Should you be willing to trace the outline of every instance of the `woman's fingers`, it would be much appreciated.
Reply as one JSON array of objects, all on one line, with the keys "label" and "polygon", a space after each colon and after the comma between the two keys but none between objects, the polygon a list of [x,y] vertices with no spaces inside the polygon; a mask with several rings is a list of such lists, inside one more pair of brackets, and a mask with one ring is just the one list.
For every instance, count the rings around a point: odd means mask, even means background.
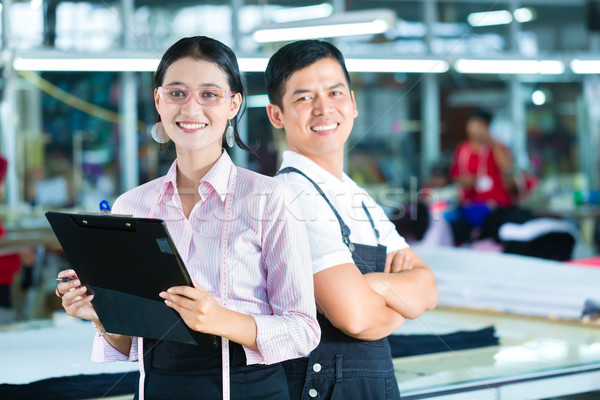
[{"label": "woman's fingers", "polygon": [[214,323],[220,314],[221,308],[216,300],[210,293],[200,286],[195,287],[181,286],[177,286],[160,293],[159,296],[165,300],[165,304],[178,312],[184,321],[191,329],[202,332],[209,333],[210,328]]},{"label": "woman's fingers", "polygon": [[61,297],[68,291],[73,287],[76,287],[82,285],[78,278],[74,270],[70,269],[66,269],[59,272],[57,276],[58,280],[65,279],[72,279],[67,281],[59,281],[57,288],[57,295]]},{"label": "woman's fingers", "polygon": [[201,305],[203,299],[204,300],[211,294],[199,285],[198,288],[194,288],[186,286],[178,286],[170,288],[165,292],[161,292],[159,296],[164,299],[167,305],[174,308],[173,305],[187,310],[191,310]]},{"label": "woman's fingers", "polygon": [[70,291],[79,287],[83,287],[80,282],[79,279],[74,279],[76,280],[66,282],[62,282],[58,283],[57,288],[59,293],[63,295],[63,296]]},{"label": "woman's fingers", "polygon": [[58,295],[61,297],[62,305],[69,316],[88,320],[98,318],[91,302],[93,300],[94,296],[88,293],[88,288],[82,285],[75,272],[73,269],[67,269],[59,272],[57,275],[59,282],[56,289]]}]

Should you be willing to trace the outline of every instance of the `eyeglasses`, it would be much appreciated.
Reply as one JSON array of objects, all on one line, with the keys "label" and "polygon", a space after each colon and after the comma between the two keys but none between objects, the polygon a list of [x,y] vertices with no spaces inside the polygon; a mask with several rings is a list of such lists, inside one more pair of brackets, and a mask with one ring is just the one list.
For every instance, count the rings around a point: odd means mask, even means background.
[{"label": "eyeglasses", "polygon": [[226,99],[232,96],[236,92],[214,88],[202,88],[195,90],[191,90],[187,88],[178,86],[165,86],[157,88],[160,99],[169,104],[184,104],[188,102],[192,94],[193,94],[198,104],[205,106],[215,106],[224,103]]}]

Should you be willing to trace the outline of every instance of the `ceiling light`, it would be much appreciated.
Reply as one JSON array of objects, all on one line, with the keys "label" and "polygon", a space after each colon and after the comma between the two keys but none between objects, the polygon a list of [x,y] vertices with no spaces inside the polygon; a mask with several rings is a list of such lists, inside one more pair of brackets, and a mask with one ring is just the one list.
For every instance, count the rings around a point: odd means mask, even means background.
[{"label": "ceiling light", "polygon": [[238,64],[241,71],[250,72],[264,72],[267,66],[269,59],[264,57],[262,58],[238,58]]},{"label": "ceiling light", "polygon": [[262,108],[267,106],[270,102],[267,94],[262,94],[258,95],[249,95],[246,99],[247,103],[246,103],[248,108]]},{"label": "ceiling light", "polygon": [[327,17],[333,13],[333,5],[326,3],[321,3],[323,4],[302,7],[284,8],[273,12],[271,17],[274,22],[279,23]]},{"label": "ceiling light", "polygon": [[390,10],[381,9],[356,12],[357,11],[340,13],[335,14],[329,17],[323,18],[279,24],[273,24],[265,25],[259,28],[252,34],[255,41],[261,43],[287,41],[304,39],[349,36],[384,33],[395,24],[396,17],[394,12]]},{"label": "ceiling light", "polygon": [[564,64],[558,60],[505,60],[501,59],[493,60],[488,60],[460,59],[456,61],[454,68],[461,73],[486,74],[562,74],[564,71]]},{"label": "ceiling light", "polygon": [[155,71],[159,63],[159,59],[149,58],[145,59],[109,58],[24,58],[16,57],[13,66],[16,70],[43,71]]},{"label": "ceiling light", "polygon": [[534,10],[530,8],[519,8],[514,11],[513,14],[515,20],[520,23],[530,22],[536,18],[536,15]]},{"label": "ceiling light", "polygon": [[538,106],[542,105],[546,103],[546,94],[541,90],[536,90],[531,94],[531,99],[533,104]]},{"label": "ceiling light", "polygon": [[445,60],[407,59],[346,59],[346,66],[349,72],[388,72],[395,73],[399,72],[414,73],[443,73],[449,70],[449,65]]},{"label": "ceiling light", "polygon": [[515,10],[512,15],[508,10],[502,10],[472,13],[467,16],[467,20],[470,25],[474,27],[501,25],[509,24],[514,20],[520,23],[530,22],[536,18],[536,14],[534,10],[530,8],[520,8]]},{"label": "ceiling light", "polygon": [[[98,58],[85,57],[80,54],[63,54],[61,58],[55,56],[39,57],[17,56],[14,60],[13,67],[17,70],[40,71],[148,71],[152,72],[157,69],[159,62],[158,58],[147,57],[131,58],[120,57]],[[238,61],[240,69],[246,72],[263,72],[268,62],[268,58],[239,58]]]},{"label": "ceiling light", "polygon": [[591,60],[573,59],[570,64],[571,69],[574,73],[579,74],[600,74],[600,60]]},{"label": "ceiling light", "polygon": [[31,0],[30,4],[30,8],[34,10],[35,10],[39,9],[42,5],[42,0]]},{"label": "ceiling light", "polygon": [[[159,63],[159,59],[150,57],[128,58],[113,55],[105,59],[87,57],[80,54],[63,54],[61,59],[55,56],[37,57],[20,54],[14,59],[13,66],[16,70],[33,71],[122,71],[155,71]],[[351,72],[368,72],[395,73],[399,72],[410,73],[445,73],[449,68],[448,62],[444,60],[429,59],[365,59],[351,58],[346,60],[347,69]],[[265,57],[259,58],[239,57],[238,62],[240,70],[246,72],[264,72],[268,63],[269,59]]]},{"label": "ceiling light", "polygon": [[492,11],[473,13],[469,14],[467,18],[467,22],[472,26],[476,27],[498,25],[509,24],[513,19],[512,15],[509,11],[505,10],[500,10],[496,11]]}]

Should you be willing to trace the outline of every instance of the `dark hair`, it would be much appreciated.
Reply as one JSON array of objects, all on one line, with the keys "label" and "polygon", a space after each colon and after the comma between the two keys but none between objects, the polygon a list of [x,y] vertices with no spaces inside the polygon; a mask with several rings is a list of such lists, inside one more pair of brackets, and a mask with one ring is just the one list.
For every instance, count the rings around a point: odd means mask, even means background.
[{"label": "dark hair", "polygon": [[235,142],[241,148],[248,151],[252,151],[249,146],[242,141],[238,133],[238,122],[245,110],[246,102],[245,103],[246,96],[244,80],[240,72],[236,56],[230,48],[224,44],[214,39],[203,36],[194,36],[180,39],[165,52],[154,75],[154,90],[162,85],[166,71],[171,64],[183,58],[190,57],[196,60],[202,60],[214,63],[227,75],[228,82],[231,91],[241,94],[243,102],[239,112],[232,121],[232,125],[234,129]]},{"label": "dark hair", "polygon": [[490,125],[493,118],[493,117],[492,113],[484,109],[480,108],[475,108],[471,113],[469,117],[469,119],[479,119],[485,122],[488,126]]},{"label": "dark hair", "polygon": [[278,50],[270,59],[265,72],[265,79],[269,101],[283,109],[282,100],[286,82],[294,72],[312,64],[324,58],[332,58],[340,64],[344,73],[349,87],[350,87],[350,78],[346,68],[344,58],[340,51],[333,45],[329,42],[318,40],[302,40],[287,44]]}]

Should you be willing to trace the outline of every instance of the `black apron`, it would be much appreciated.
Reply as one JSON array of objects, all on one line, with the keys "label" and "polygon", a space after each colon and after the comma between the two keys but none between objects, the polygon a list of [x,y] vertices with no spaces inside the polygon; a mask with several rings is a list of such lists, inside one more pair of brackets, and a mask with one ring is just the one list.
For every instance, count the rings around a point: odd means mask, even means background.
[{"label": "black apron", "polygon": [[[348,336],[338,329],[323,315],[318,314],[318,320],[322,331],[320,344],[311,352],[309,357],[285,361],[283,364],[288,381],[291,400],[397,400],[401,398],[394,371],[389,343],[387,338],[371,341],[365,341]],[[384,271],[387,253],[386,247],[379,244],[375,246],[352,243],[349,238],[351,232],[335,208],[318,185],[312,179],[296,168],[286,166],[277,174],[296,172],[310,181],[333,211],[340,225],[342,240],[352,252],[353,261],[363,274]],[[364,202],[362,206],[369,220],[378,241],[380,236]]]},{"label": "black apron", "polygon": [[[213,346],[188,345],[174,342],[147,339],[143,341],[145,378],[144,400],[219,400],[223,399],[222,384],[222,356],[220,338],[215,337]],[[242,345],[229,341],[230,369],[230,388],[232,400],[290,400],[284,372],[281,364],[265,365],[246,365],[246,358]]]}]

